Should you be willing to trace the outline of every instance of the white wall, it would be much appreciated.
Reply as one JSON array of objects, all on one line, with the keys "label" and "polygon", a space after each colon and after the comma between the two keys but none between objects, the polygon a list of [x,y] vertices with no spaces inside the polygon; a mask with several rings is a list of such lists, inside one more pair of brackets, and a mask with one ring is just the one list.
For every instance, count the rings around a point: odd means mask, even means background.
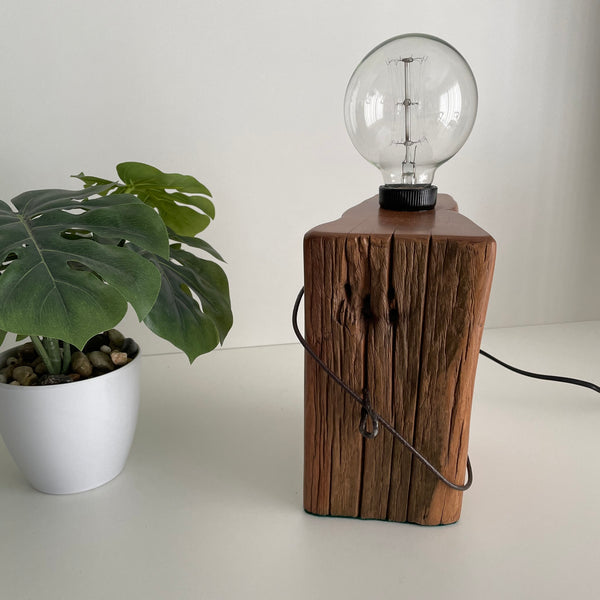
[{"label": "white wall", "polygon": [[[376,193],[381,175],[356,153],[343,127],[342,102],[347,80],[360,59],[377,43],[402,32],[426,32],[446,39],[464,54],[477,77],[480,95],[479,115],[472,136],[460,153],[437,173],[439,191],[453,193],[464,213],[496,237],[499,250],[487,325],[504,326],[600,318],[600,238],[595,235],[600,219],[594,163],[600,155],[600,42],[596,34],[600,20],[600,3],[595,0],[506,0],[496,2],[428,0],[254,0],[250,2],[203,0],[53,0],[4,0],[0,5],[0,197],[5,200],[25,189],[74,186],[68,175],[82,170],[111,178],[116,162],[131,160],[147,161],[163,169],[194,174],[214,192],[218,218],[205,235],[227,258],[236,322],[226,345],[239,346],[288,342],[294,339],[288,322],[291,305],[302,280],[302,234],[314,225],[337,218],[344,209]],[[143,342],[152,340],[152,351],[173,349],[135,326],[131,331]]]}]

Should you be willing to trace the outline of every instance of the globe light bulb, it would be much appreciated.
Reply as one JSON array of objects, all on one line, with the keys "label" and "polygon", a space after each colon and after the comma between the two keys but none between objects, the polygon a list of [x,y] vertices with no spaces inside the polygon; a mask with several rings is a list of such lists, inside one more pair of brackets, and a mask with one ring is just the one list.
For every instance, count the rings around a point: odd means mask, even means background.
[{"label": "globe light bulb", "polygon": [[408,34],[391,38],[373,49],[360,63],[351,77],[346,90],[344,106],[346,128],[355,147],[365,159],[381,170],[385,184],[378,189],[381,208],[400,210],[418,210],[434,208],[438,189],[432,183],[436,169],[456,154],[466,141],[473,127],[477,110],[477,88],[474,76],[467,62],[458,51],[441,39],[423,34]]}]

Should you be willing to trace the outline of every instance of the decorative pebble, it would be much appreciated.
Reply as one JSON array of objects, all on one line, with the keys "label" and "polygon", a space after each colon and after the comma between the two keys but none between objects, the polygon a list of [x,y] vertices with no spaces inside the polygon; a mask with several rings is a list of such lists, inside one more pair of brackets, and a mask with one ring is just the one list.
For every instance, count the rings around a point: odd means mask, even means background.
[{"label": "decorative pebble", "polygon": [[34,372],[32,367],[23,365],[25,366],[19,366],[14,368],[13,375],[14,380],[18,381],[21,385],[25,386],[34,385],[37,381],[37,376]]},{"label": "decorative pebble", "polygon": [[43,363],[43,361],[42,357],[38,356],[30,363],[31,368],[32,367],[35,371],[35,368],[39,365],[37,364]]},{"label": "decorative pebble", "polygon": [[102,352],[106,354],[110,354],[112,350],[110,346],[108,345],[103,345],[98,349]]},{"label": "decorative pebble", "polygon": [[12,367],[17,366],[21,363],[20,362],[18,358],[14,356],[9,356],[6,362],[6,365],[7,367],[14,366]]},{"label": "decorative pebble", "polygon": [[127,364],[128,360],[128,358],[127,353],[118,351],[113,351],[110,355],[112,361],[114,365],[119,366],[126,364]]},{"label": "decorative pebble", "polygon": [[37,385],[38,380],[38,376],[34,373],[31,373],[31,374],[24,378],[20,381],[21,385],[26,386],[32,386]]},{"label": "decorative pebble", "polygon": [[18,348],[18,355],[22,360],[24,362],[30,362],[34,360],[38,355],[35,346],[32,342],[27,342]]},{"label": "decorative pebble", "polygon": [[130,358],[134,358],[137,354],[139,350],[139,345],[131,338],[125,338],[124,342],[123,342],[121,350],[127,354]]},{"label": "decorative pebble", "polygon": [[67,375],[59,374],[47,374],[40,377],[39,381],[39,385],[53,385],[57,384],[70,383],[72,382],[71,378]]},{"label": "decorative pebble", "polygon": [[39,375],[42,375],[47,373],[47,367],[43,360],[37,364],[34,368],[35,373]]},{"label": "decorative pebble", "polygon": [[98,351],[93,351],[87,354],[87,357],[92,365],[97,369],[102,372],[106,372],[114,370],[114,365],[112,361],[109,356],[105,353],[97,350]]},{"label": "decorative pebble", "polygon": [[13,377],[18,380],[24,375],[33,373],[33,369],[29,366],[28,365],[24,365],[22,366],[18,366],[14,367],[13,373]]},{"label": "decorative pebble", "polygon": [[20,386],[20,383],[18,381],[14,380],[10,382],[10,385],[13,385]]},{"label": "decorative pebble", "polygon": [[7,366],[4,368],[0,370],[0,374],[4,375],[8,379],[12,378],[13,373],[14,369],[14,365],[10,365],[12,366]]},{"label": "decorative pebble", "polygon": [[0,383],[7,383],[7,379],[5,375],[1,374],[0,375]]},{"label": "decorative pebble", "polygon": [[71,367],[73,371],[83,377],[89,377],[92,373],[92,365],[89,359],[83,352],[78,351],[72,354]]},{"label": "decorative pebble", "polygon": [[111,329],[106,332],[106,334],[108,337],[110,347],[114,350],[121,350],[123,343],[125,339],[124,335],[116,329]]},{"label": "decorative pebble", "polygon": [[86,354],[100,349],[100,346],[107,345],[109,341],[107,336],[103,333],[94,336],[86,343],[83,350]]}]

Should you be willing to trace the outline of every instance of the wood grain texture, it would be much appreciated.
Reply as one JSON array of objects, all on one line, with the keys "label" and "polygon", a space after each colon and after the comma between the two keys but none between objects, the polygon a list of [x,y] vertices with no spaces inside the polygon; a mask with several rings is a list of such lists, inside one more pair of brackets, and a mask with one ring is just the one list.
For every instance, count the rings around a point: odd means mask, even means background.
[{"label": "wood grain texture", "polygon": [[[435,211],[404,213],[379,209],[376,196],[348,210],[340,220],[318,226],[306,234],[304,244],[306,338],[326,364],[359,394],[368,388],[374,408],[451,480],[461,484],[465,475],[472,394],[478,354],[490,290],[496,243],[487,233],[457,212],[456,204],[448,195],[440,195]],[[399,442],[383,429],[375,439],[366,440],[359,434],[360,407],[307,356],[305,366],[304,508],[310,513],[406,521],[429,525],[455,522],[460,516],[462,493],[449,489],[422,466]]]}]

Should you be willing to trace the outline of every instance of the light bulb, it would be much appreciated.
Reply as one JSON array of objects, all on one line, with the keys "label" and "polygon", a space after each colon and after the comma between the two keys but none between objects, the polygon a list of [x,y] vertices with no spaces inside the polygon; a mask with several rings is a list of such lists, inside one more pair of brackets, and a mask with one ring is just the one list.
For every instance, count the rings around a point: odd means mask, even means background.
[{"label": "light bulb", "polygon": [[454,155],[463,145],[471,132],[477,112],[477,86],[471,69],[460,53],[442,39],[422,34],[408,34],[391,38],[368,53],[355,70],[347,86],[344,104],[346,128],[355,147],[365,159],[380,169],[385,183],[380,188],[380,205],[384,208],[399,210],[417,210],[434,208],[438,190],[432,183],[436,169]]}]

